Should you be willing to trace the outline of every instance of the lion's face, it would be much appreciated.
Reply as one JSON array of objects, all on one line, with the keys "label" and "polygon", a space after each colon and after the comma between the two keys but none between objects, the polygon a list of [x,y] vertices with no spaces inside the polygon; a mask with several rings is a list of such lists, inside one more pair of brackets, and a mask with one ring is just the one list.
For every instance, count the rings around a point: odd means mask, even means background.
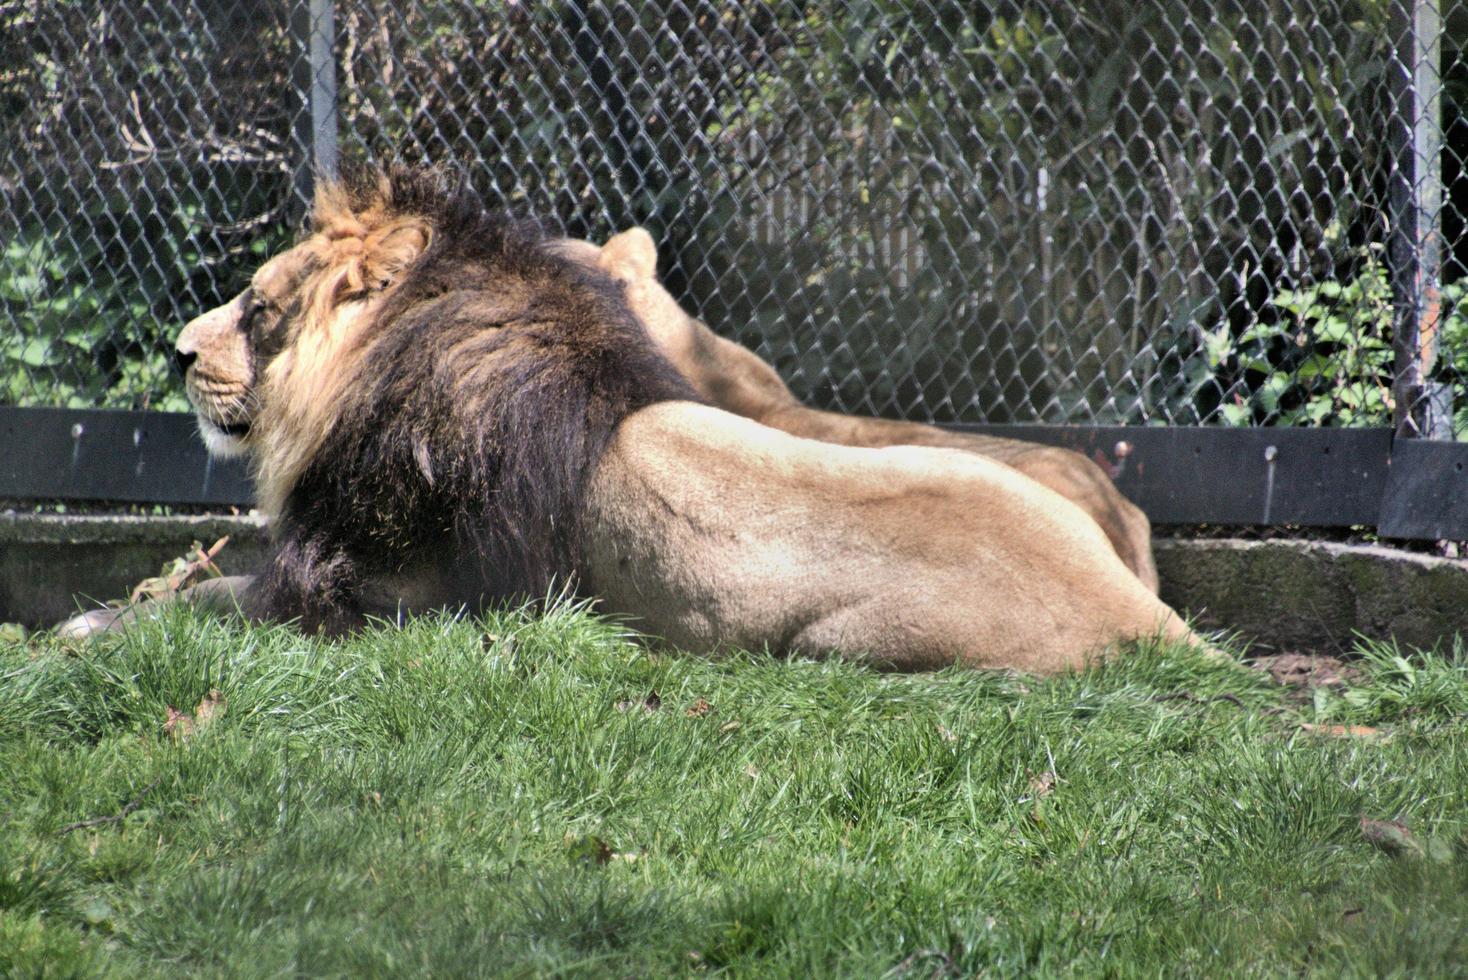
[{"label": "lion's face", "polygon": [[362,330],[402,274],[427,247],[431,233],[423,217],[393,210],[384,186],[379,200],[366,206],[354,203],[340,186],[328,184],[321,189],[312,215],[316,231],[300,244],[271,258],[256,271],[248,288],[230,302],[190,321],[178,337],[175,353],[208,450],[219,457],[250,453],[255,468],[260,507],[275,514],[298,474],[333,426],[362,354]]},{"label": "lion's face", "polygon": [[176,357],[184,373],[187,394],[196,411],[201,433],[210,452],[218,456],[232,456],[247,452],[262,403],[257,383],[275,355],[286,345],[292,321],[299,312],[299,290],[311,264],[303,245],[270,259],[253,275],[250,286],[228,303],[203,314],[186,324],[176,343]]}]

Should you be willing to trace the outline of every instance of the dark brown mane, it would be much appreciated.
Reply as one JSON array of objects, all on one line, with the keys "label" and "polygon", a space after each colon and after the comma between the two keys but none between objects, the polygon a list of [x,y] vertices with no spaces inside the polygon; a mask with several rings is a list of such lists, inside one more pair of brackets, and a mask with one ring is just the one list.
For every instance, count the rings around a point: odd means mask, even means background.
[{"label": "dark brown mane", "polygon": [[646,334],[611,280],[555,254],[536,227],[490,211],[465,183],[432,171],[396,170],[385,176],[370,171],[344,183],[332,204],[337,211],[420,218],[430,229],[427,248],[399,278],[385,304],[365,328],[363,350],[334,427],[290,491],[277,521],[278,554],[252,597],[259,613],[301,617],[307,626],[337,627],[357,617],[363,579],[456,567],[450,591],[464,601],[544,596],[554,581],[569,582],[581,570],[580,518],[588,481],[621,419],[659,400],[698,398]]}]

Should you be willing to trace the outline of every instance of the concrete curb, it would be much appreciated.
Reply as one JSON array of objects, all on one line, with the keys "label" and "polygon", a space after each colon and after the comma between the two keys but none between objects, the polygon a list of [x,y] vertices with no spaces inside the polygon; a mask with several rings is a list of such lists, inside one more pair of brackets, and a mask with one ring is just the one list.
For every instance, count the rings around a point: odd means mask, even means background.
[{"label": "concrete curb", "polygon": [[1450,644],[1453,635],[1468,632],[1468,562],[1375,546],[1292,540],[1172,539],[1157,539],[1155,549],[1164,601],[1195,616],[1202,627],[1236,630],[1266,652],[1282,649],[1336,654],[1349,647],[1357,635],[1426,648]]},{"label": "concrete curb", "polygon": [[19,622],[30,628],[49,627],[85,608],[93,608],[110,600],[124,599],[141,580],[157,575],[165,564],[186,553],[194,541],[208,546],[227,534],[230,540],[216,562],[227,575],[249,571],[262,561],[268,538],[264,519],[257,516],[182,516],[176,517],[32,514],[9,512],[0,514],[0,622]]},{"label": "concrete curb", "polygon": [[[1468,633],[1468,562],[1378,547],[1292,540],[1158,539],[1155,544],[1164,600],[1195,616],[1202,628],[1236,630],[1263,651],[1288,650],[1335,653],[1349,647],[1357,634],[1376,639],[1395,638],[1407,646],[1428,647],[1448,643],[1455,633]],[[208,545],[227,534],[231,538],[217,562],[228,575],[252,571],[263,559],[269,539],[264,519],[258,516],[157,517],[34,514],[0,513],[0,622],[19,622],[30,628],[49,627],[85,608],[127,596],[132,587],[187,551],[193,541]]]}]

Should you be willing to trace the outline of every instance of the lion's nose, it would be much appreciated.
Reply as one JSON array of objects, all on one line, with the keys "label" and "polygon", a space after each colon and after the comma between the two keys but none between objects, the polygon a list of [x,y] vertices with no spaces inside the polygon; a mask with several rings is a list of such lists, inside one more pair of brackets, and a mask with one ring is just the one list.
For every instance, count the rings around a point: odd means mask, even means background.
[{"label": "lion's nose", "polygon": [[175,365],[180,375],[185,374],[190,365],[194,363],[197,358],[197,352],[176,348],[173,356]]}]

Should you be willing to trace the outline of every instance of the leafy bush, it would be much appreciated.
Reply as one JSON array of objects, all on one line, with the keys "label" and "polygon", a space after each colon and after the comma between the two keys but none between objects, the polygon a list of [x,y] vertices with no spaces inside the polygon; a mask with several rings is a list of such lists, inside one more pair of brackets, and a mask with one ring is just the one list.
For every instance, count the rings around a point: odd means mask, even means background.
[{"label": "leafy bush", "polygon": [[[182,411],[188,406],[169,356],[173,338],[192,311],[206,308],[242,286],[247,262],[219,271],[218,244],[207,240],[208,228],[198,202],[181,202],[170,210],[142,211],[125,201],[102,205],[61,230],[36,222],[0,248],[0,321],[8,320],[13,329],[0,336],[0,403],[82,408],[95,406]],[[254,238],[242,251],[259,260],[286,242],[290,229],[277,226]],[[117,229],[114,234],[99,233],[98,229]]]},{"label": "leafy bush", "polygon": [[[1356,250],[1353,276],[1275,291],[1261,320],[1233,338],[1224,330],[1208,338],[1199,355],[1212,373],[1241,372],[1245,383],[1218,411],[1223,423],[1237,426],[1258,424],[1363,426],[1392,424],[1394,371],[1393,326],[1394,315],[1390,280],[1379,243]],[[1434,380],[1461,386],[1468,377],[1468,312],[1459,307],[1468,285],[1461,281],[1442,287],[1443,315]],[[1468,422],[1467,405],[1459,410],[1454,429],[1461,431]]]},{"label": "leafy bush", "polygon": [[290,233],[288,214],[293,172],[287,140],[298,99],[289,93],[289,44],[281,5],[247,5],[228,0],[101,5],[69,1],[8,5],[0,9],[0,247],[0,404],[183,410],[181,386],[169,367],[171,341],[184,321],[239,289],[256,258],[278,247]]}]

